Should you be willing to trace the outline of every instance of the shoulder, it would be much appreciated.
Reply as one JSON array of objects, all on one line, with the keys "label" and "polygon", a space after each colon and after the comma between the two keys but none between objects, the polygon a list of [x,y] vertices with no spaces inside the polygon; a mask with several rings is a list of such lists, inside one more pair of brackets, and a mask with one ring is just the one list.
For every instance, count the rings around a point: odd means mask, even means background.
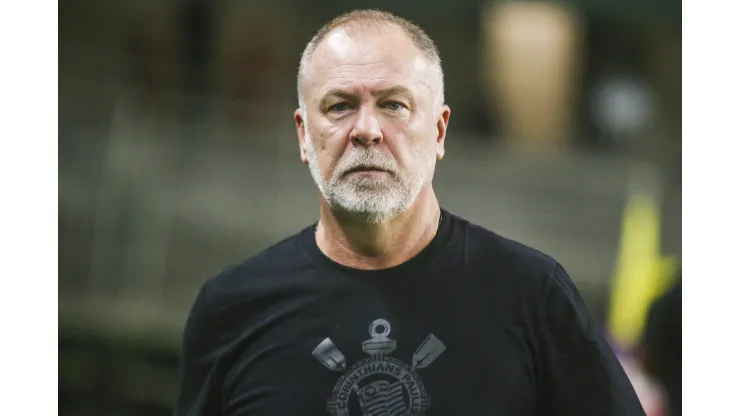
[{"label": "shoulder", "polygon": [[308,261],[304,256],[300,240],[305,229],[278,242],[240,263],[226,267],[219,273],[207,279],[201,286],[189,312],[185,327],[183,343],[194,354],[205,354],[213,347],[231,339],[236,328],[249,322],[249,318],[265,312],[263,303],[258,301],[264,298],[274,298],[275,288],[292,286],[285,281],[287,277],[296,275],[295,271],[305,267]]},{"label": "shoulder", "polygon": [[[501,310],[514,313],[524,313],[526,321],[537,325],[548,316],[554,314],[558,318],[582,315],[585,307],[576,288],[564,267],[552,256],[521,242],[508,238],[488,229],[459,218],[462,231],[463,254],[466,274],[477,290],[484,294],[486,302]],[[581,322],[587,319],[580,316]]]},{"label": "shoulder", "polygon": [[525,279],[533,283],[535,279],[541,283],[552,283],[542,281],[555,279],[556,270],[560,267],[558,261],[552,256],[521,242],[506,237],[482,226],[456,216],[463,230],[465,255],[470,266],[485,270],[500,271],[496,275],[517,279]]},{"label": "shoulder", "polygon": [[579,292],[567,270],[557,259],[550,255],[521,242],[505,237],[495,232],[466,220],[457,218],[463,230],[465,263],[477,280],[477,284],[485,291],[503,291],[515,298],[529,302],[542,314],[546,310],[566,306],[581,309],[584,305]]},{"label": "shoulder", "polygon": [[300,231],[279,241],[239,263],[227,266],[215,275],[207,278],[202,287],[201,291],[207,293],[208,299],[215,299],[212,303],[220,304],[232,298],[241,299],[255,296],[288,277],[296,275],[296,271],[303,269],[310,263],[305,254],[301,241],[306,228]]}]

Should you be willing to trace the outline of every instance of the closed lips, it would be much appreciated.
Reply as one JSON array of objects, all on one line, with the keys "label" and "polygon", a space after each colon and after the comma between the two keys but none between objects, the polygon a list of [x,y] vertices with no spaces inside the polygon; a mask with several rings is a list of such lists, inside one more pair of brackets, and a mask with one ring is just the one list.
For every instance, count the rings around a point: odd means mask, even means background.
[{"label": "closed lips", "polygon": [[346,172],[349,173],[367,171],[388,172],[387,170],[376,166],[359,166],[350,169]]}]

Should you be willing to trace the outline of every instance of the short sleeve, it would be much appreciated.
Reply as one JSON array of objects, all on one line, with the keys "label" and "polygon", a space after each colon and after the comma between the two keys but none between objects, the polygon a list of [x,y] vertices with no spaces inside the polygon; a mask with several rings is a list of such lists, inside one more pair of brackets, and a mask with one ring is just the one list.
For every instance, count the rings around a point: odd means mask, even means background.
[{"label": "short sleeve", "polygon": [[174,416],[220,415],[222,376],[219,371],[219,364],[218,351],[215,345],[215,329],[210,309],[206,283],[201,289],[191,309],[186,322],[182,339],[179,378],[179,392],[174,412]]},{"label": "short sleeve", "polygon": [[540,379],[538,408],[541,415],[587,416],[632,416],[645,415],[637,396],[624,370],[568,274],[561,265],[557,263],[550,277],[550,285],[545,298],[544,313],[539,341],[542,373]]}]

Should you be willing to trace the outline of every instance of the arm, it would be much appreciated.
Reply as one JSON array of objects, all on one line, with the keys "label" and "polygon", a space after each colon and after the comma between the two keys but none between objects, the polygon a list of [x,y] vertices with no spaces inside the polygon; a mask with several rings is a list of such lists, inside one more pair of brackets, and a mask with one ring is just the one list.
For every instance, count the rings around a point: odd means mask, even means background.
[{"label": "arm", "polygon": [[221,414],[221,394],[220,390],[221,379],[217,349],[213,341],[217,338],[214,332],[214,323],[210,313],[206,283],[200,291],[188,316],[183,335],[181,353],[179,394],[174,412],[174,416],[216,416]]},{"label": "arm", "polygon": [[621,365],[607,342],[594,318],[588,310],[579,292],[562,266],[556,264],[545,299],[545,309],[539,339],[540,367],[541,371],[538,410],[541,415],[585,416],[645,416],[637,396]]}]

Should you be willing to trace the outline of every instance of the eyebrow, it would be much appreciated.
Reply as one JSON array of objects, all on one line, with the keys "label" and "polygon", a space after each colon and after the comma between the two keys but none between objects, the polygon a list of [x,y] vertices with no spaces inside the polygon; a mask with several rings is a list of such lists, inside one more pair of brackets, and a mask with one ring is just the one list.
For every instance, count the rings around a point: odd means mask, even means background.
[{"label": "eyebrow", "polygon": [[[394,95],[404,95],[409,101],[412,106],[414,103],[413,95],[410,89],[401,85],[397,85],[388,88],[382,89],[372,94],[376,97],[386,97]],[[325,93],[319,102],[320,108],[324,108],[332,97],[337,97],[349,100],[355,100],[356,95],[346,90],[338,88],[332,88]]]}]

